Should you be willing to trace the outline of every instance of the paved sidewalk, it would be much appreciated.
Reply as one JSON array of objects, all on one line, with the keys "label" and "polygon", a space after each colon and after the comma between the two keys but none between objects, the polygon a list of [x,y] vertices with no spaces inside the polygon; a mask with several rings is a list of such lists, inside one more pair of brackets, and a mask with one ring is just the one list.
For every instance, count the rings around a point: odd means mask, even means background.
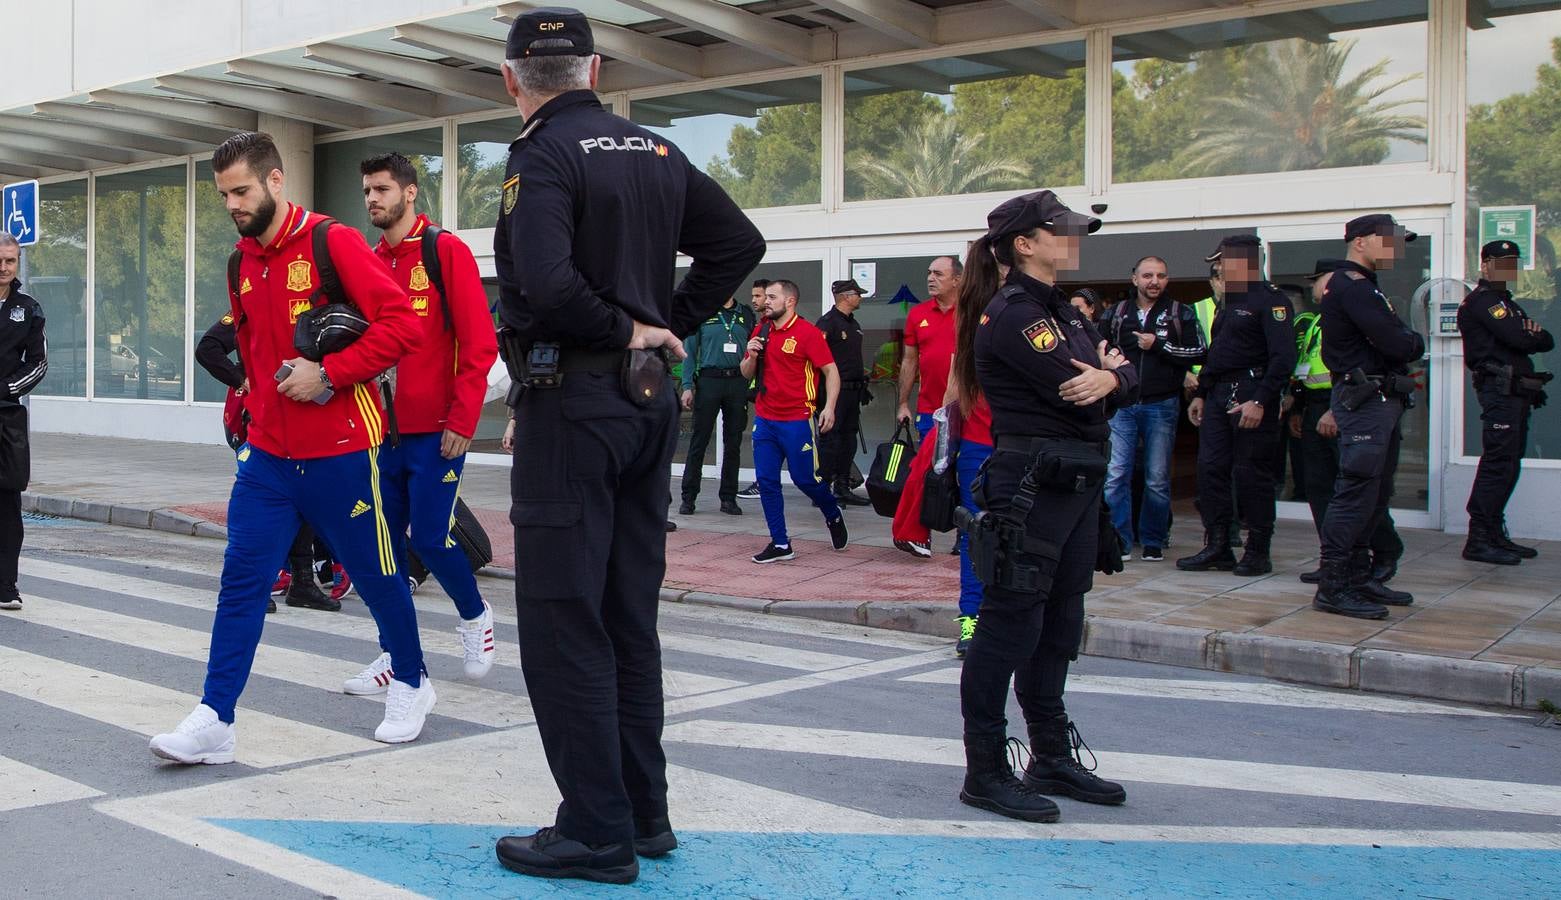
[{"label": "paved sidewalk", "polygon": [[[1561,704],[1561,543],[1541,543],[1539,559],[1511,568],[1468,563],[1460,558],[1462,536],[1405,529],[1408,550],[1393,586],[1414,592],[1417,603],[1381,622],[1362,622],[1310,610],[1311,589],[1295,577],[1315,565],[1316,541],[1309,523],[1281,522],[1274,544],[1275,574],[1246,580],[1226,573],[1181,573],[1174,568],[1173,557],[1194,551],[1200,537],[1196,516],[1180,506],[1166,562],[1131,561],[1121,575],[1098,579],[1089,600],[1085,653],[1252,674],[1322,685],[1392,692],[1496,705],[1533,707],[1543,698]],[[669,537],[664,600],[709,604],[953,636],[958,588],[957,558],[947,554],[952,536],[934,535],[935,557],[922,562],[892,548],[887,521],[865,507],[848,510],[852,547],[832,553],[821,521],[800,493],[788,489],[787,504],[797,560],[758,567],[747,558],[767,541],[758,500],[742,501],[744,516],[720,514],[711,482],[695,516],[672,516],[681,528]],[[33,480],[24,505],[40,512],[192,534],[221,535],[234,462],[225,447],[39,434],[33,436]],[[513,570],[513,544],[508,522],[508,469],[496,466],[468,465],[462,493],[489,531],[499,568]]]}]

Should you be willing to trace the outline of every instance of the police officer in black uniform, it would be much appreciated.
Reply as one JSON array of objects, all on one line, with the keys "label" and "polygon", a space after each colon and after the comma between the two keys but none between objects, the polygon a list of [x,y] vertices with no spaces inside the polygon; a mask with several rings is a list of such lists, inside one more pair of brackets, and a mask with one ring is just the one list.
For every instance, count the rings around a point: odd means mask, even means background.
[{"label": "police officer in black uniform", "polygon": [[1403,323],[1377,285],[1377,270],[1388,268],[1404,256],[1404,245],[1417,238],[1385,214],[1367,214],[1346,223],[1347,260],[1328,280],[1320,305],[1323,360],[1332,376],[1331,410],[1338,430],[1339,460],[1335,489],[1321,527],[1322,577],[1312,605],[1322,611],[1363,619],[1381,619],[1389,615],[1385,605],[1409,605],[1413,598],[1404,592],[1366,594],[1363,589],[1371,577],[1370,538],[1389,504],[1401,443],[1400,421],[1410,401],[1415,383],[1408,376],[1408,364],[1424,355],[1425,341]]},{"label": "police officer in black uniform", "polygon": [[[966,354],[973,354],[976,379],[991,408],[994,450],[973,493],[983,512],[960,516],[971,538],[972,563],[984,586],[981,615],[965,659],[960,685],[967,769],[960,797],[964,803],[1014,818],[1042,822],[1057,821],[1060,809],[1043,794],[1059,794],[1094,803],[1119,804],[1126,799],[1122,786],[1100,779],[1082,765],[1077,749],[1082,744],[1061,700],[1069,665],[1078,655],[1084,620],[1083,599],[1097,565],[1109,431],[1109,398],[1130,395],[1137,385],[1136,371],[1117,350],[1112,350],[1055,285],[1059,270],[1078,269],[1081,238],[1099,228],[1100,221],[1072,211],[1049,190],[1007,200],[988,215],[989,232],[971,247],[964,277],[997,284],[997,263],[1011,267],[1005,283],[987,307],[978,327],[958,335],[956,370]],[[1006,702],[1010,678],[1027,724],[1032,758],[1021,779],[1014,775],[1006,750]]]},{"label": "police officer in black uniform", "polygon": [[819,479],[831,485],[836,500],[843,505],[866,506],[872,502],[851,490],[851,470],[860,428],[860,409],[869,399],[866,371],[863,360],[863,331],[853,312],[861,305],[863,289],[854,279],[834,281],[831,290],[835,305],[814,323],[823,332],[840,374],[840,397],[834,408],[836,416],[833,428],[819,437],[820,451]]},{"label": "police officer in black uniform", "polygon": [[22,292],[18,275],[21,251],[16,238],[0,231],[0,609],[15,610],[23,608],[17,585],[19,555],[24,537],[20,495],[30,479],[28,424],[28,410],[18,400],[36,387],[47,371],[45,324],[42,308],[32,296]]},{"label": "police officer in black uniform", "polygon": [[[665,570],[665,520],[679,405],[663,353],[681,357],[682,340],[726,301],[765,253],[762,236],[718,185],[663,138],[603,109],[593,92],[600,67],[587,18],[574,9],[538,8],[517,17],[508,36],[503,78],[526,122],[510,153],[495,236],[495,263],[500,284],[501,346],[518,390],[511,396],[517,423],[512,484],[517,580],[517,613],[523,670],[544,750],[563,799],[554,826],[498,841],[497,854],[504,866],[526,874],[627,884],[639,875],[636,855],[661,856],[677,846],[667,815],[665,758],[660,741],[664,714],[656,606]],[[692,257],[691,268],[674,289],[677,253]]]},{"label": "police officer in black uniform", "polygon": [[1504,510],[1516,486],[1527,441],[1531,411],[1546,402],[1544,387],[1550,375],[1536,375],[1531,354],[1551,352],[1555,340],[1513,300],[1508,285],[1516,281],[1521,249],[1513,241],[1499,240],[1488,243],[1481,248],[1480,281],[1459,307],[1457,323],[1464,342],[1464,360],[1472,375],[1481,412],[1482,453],[1467,506],[1470,521],[1464,559],[1512,566],[1538,555],[1538,550],[1511,542],[1506,531]]},{"label": "police officer in black uniform", "polygon": [[[1205,529],[1205,546],[1197,554],[1177,560],[1177,568],[1190,571],[1231,570],[1244,577],[1272,572],[1269,550],[1275,521],[1276,459],[1282,397],[1295,367],[1297,352],[1291,320],[1293,310],[1288,295],[1262,277],[1261,242],[1254,234],[1226,237],[1207,261],[1219,260],[1225,293],[1223,305],[1213,322],[1207,356],[1187,416],[1199,428],[1198,471],[1198,506]],[[1238,563],[1229,546],[1233,484],[1242,524],[1249,530],[1244,553]]]}]

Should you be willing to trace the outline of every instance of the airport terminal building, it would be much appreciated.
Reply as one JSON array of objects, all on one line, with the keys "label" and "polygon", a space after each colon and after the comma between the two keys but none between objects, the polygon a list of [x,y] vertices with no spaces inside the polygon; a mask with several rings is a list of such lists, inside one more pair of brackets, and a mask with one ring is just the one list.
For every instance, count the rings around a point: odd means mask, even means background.
[{"label": "airport terminal building", "polygon": [[[926,296],[925,267],[938,254],[962,254],[994,205],[1011,194],[1048,186],[1077,208],[1104,205],[1106,226],[1085,244],[1084,269],[1069,278],[1117,297],[1136,258],[1153,253],[1169,261],[1174,297],[1190,302],[1208,294],[1204,257],[1226,233],[1255,230],[1267,243],[1271,279],[1298,283],[1317,257],[1343,255],[1342,223],[1363,211],[1387,211],[1422,236],[1382,286],[1403,313],[1418,286],[1433,278],[1473,279],[1480,240],[1508,236],[1526,247],[1518,300],[1554,332],[1561,232],[1561,1],[1507,0],[574,0],[591,17],[604,62],[600,92],[614,110],[668,137],[729,190],[767,236],[770,254],[754,276],[797,280],[810,319],[827,309],[830,281],[854,276],[871,291],[860,312],[877,401],[863,412],[869,445],[891,432],[895,368],[907,308]],[[508,22],[528,4],[445,0],[65,0],[27,5],[7,18],[9,77],[0,84],[0,182],[40,181],[40,241],[25,253],[24,282],[46,309],[51,367],[31,403],[35,431],[220,443],[222,388],[194,363],[194,342],[227,308],[224,265],[236,235],[211,182],[210,150],[235,130],[269,130],[284,150],[290,197],[373,234],[362,206],[359,160],[394,149],[410,156],[421,172],[420,208],[467,240],[488,277],[506,150],[521,124],[498,74]],[[1408,417],[1394,506],[1402,525],[1460,530],[1479,447],[1479,414],[1456,335],[1434,337],[1423,394]],[[1515,534],[1561,538],[1561,409],[1537,411],[1523,481],[1508,515]],[[493,400],[473,450],[495,451],[505,413]],[[1179,495],[1192,474],[1185,436],[1177,467]],[[1304,504],[1283,503],[1281,515],[1306,516]]]}]

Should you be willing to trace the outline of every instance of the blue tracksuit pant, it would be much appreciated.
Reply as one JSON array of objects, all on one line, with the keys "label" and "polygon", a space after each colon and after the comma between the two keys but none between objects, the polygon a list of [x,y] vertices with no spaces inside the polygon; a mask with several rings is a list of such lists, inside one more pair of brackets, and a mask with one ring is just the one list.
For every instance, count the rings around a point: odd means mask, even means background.
[{"label": "blue tracksuit pant", "polygon": [[753,456],[761,502],[772,541],[778,547],[789,546],[780,481],[781,466],[784,461],[792,480],[823,514],[826,522],[837,520],[842,514],[829,486],[819,480],[817,440],[812,419],[782,421],[756,417],[753,438]]},{"label": "blue tracksuit pant", "polygon": [[[386,514],[400,570],[406,572],[407,531],[410,525],[410,546],[453,601],[462,619],[474,620],[484,612],[484,604],[467,557],[450,534],[466,456],[446,460],[440,453],[442,433],[401,435],[399,446],[382,448],[382,483]],[[356,572],[348,571],[356,579]]]},{"label": "blue tracksuit pant", "polygon": [[223,722],[233,722],[236,703],[246,683],[261,635],[271,587],[303,520],[330,545],[337,559],[351,572],[358,590],[376,620],[383,643],[389,648],[396,679],[417,687],[424,668],[415,614],[409,589],[398,570],[383,505],[377,449],[306,460],[285,459],[246,445],[237,453],[238,468],[228,510],[228,535],[202,702],[214,709]]},{"label": "blue tracksuit pant", "polygon": [[[956,472],[962,505],[972,513],[979,512],[979,507],[973,492],[982,467],[993,453],[993,446],[969,440],[961,440],[956,464]],[[959,611],[961,616],[978,617],[984,588],[974,571],[969,554],[969,537],[964,531],[960,531],[958,537],[958,547],[960,551],[960,586]]]}]

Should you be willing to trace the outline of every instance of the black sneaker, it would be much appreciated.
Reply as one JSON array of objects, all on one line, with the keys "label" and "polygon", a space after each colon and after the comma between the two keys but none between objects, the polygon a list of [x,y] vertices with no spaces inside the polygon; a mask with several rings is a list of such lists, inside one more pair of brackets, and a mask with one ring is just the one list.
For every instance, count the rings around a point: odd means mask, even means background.
[{"label": "black sneaker", "polygon": [[931,558],[932,554],[929,542],[900,540],[893,541],[895,548],[901,550],[921,559]]},{"label": "black sneaker", "polygon": [[21,610],[23,607],[22,599],[14,585],[4,588],[0,588],[0,610]]},{"label": "black sneaker", "polygon": [[266,609],[267,614],[273,614],[277,612],[277,607],[274,598],[268,598],[267,611]]},{"label": "black sneaker", "polygon": [[723,514],[736,516],[744,514],[742,507],[733,500],[721,501],[720,510]]},{"label": "black sneaker", "polygon": [[763,564],[794,559],[796,555],[790,545],[779,547],[771,542],[759,553],[752,557],[753,562]]},{"label": "black sneaker", "polygon": [[632,843],[624,842],[593,847],[565,837],[552,827],[544,827],[533,835],[501,837],[495,846],[497,857],[504,867],[523,874],[552,878],[573,878],[612,884],[629,884],[637,879],[639,866]]},{"label": "black sneaker", "polygon": [[677,848],[678,843],[667,816],[648,819],[634,819],[635,836],[633,842],[635,853],[639,856],[649,858],[657,858],[665,856]]},{"label": "black sneaker", "polygon": [[844,551],[848,544],[848,532],[842,516],[830,521],[825,521],[829,532],[833,549],[837,551]]},{"label": "black sneaker", "polygon": [[671,533],[675,532],[679,529],[677,523],[670,520],[670,519],[665,522],[665,533]]},{"label": "black sneaker", "polygon": [[1164,559],[1162,548],[1156,546],[1146,545],[1142,548],[1141,559],[1145,561],[1163,561]]},{"label": "black sneaker", "polygon": [[681,515],[691,515],[695,513],[695,505],[693,500],[688,499],[684,499],[680,504],[678,512]]},{"label": "black sneaker", "polygon": [[755,482],[738,492],[737,496],[741,498],[750,499],[756,499],[760,497],[759,485]]}]

